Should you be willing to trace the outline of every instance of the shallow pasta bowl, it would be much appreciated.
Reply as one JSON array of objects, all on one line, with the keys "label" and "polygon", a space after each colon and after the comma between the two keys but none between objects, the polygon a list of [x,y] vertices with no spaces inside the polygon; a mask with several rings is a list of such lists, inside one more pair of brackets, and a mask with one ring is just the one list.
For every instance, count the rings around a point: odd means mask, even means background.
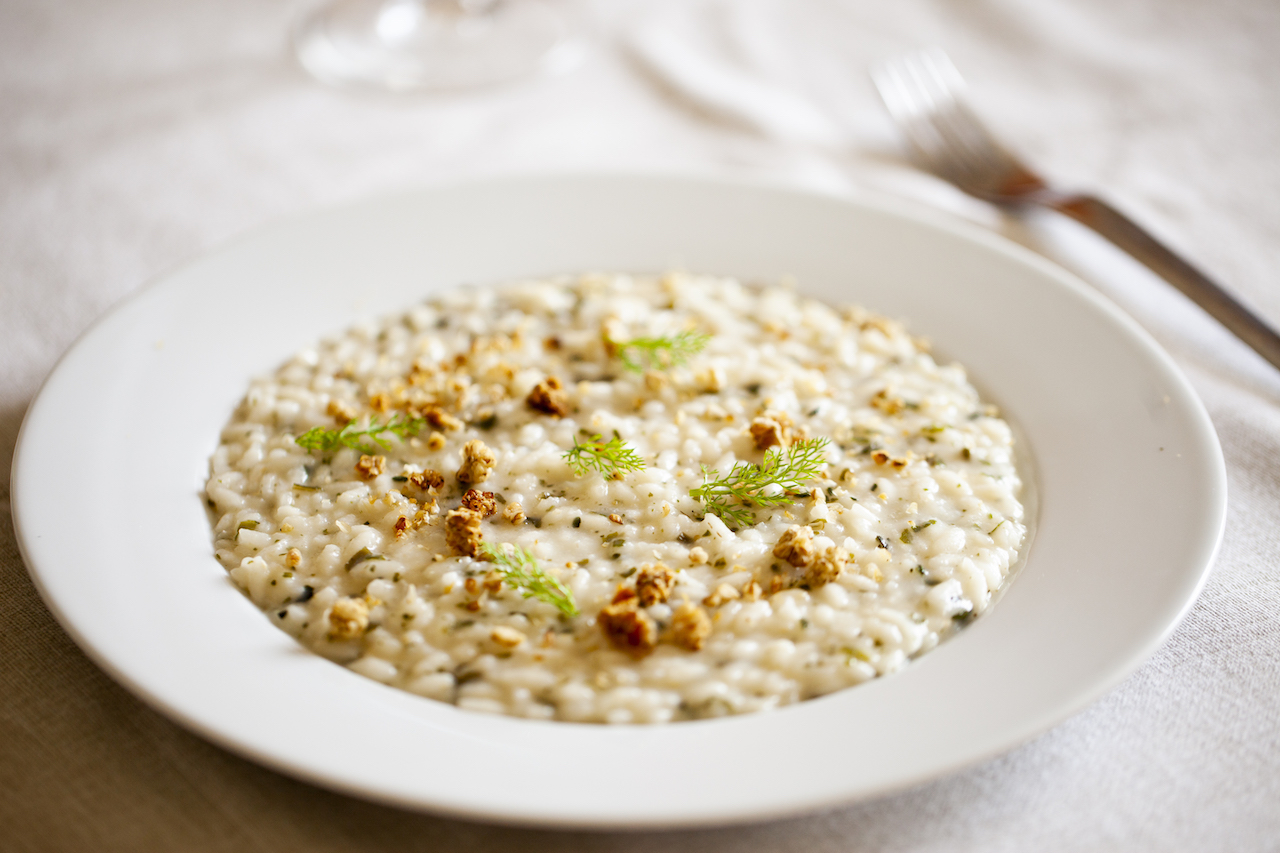
[{"label": "shallow pasta bowl", "polygon": [[[1166,355],[1122,312],[1058,267],[996,236],[886,201],[839,199],[774,187],[681,178],[576,176],[494,180],[379,198],[264,228],[163,278],[104,317],[63,358],[30,408],[20,436],[13,477],[14,514],[23,555],[44,600],[81,647],[117,680],[171,718],[229,749],[296,777],[377,801],[461,816],[531,824],[598,827],[708,825],[783,816],[898,790],[1008,750],[1083,708],[1135,668],[1168,634],[1197,595],[1219,543],[1226,510],[1222,454],[1202,405]],[[236,590],[213,555],[200,491],[219,430],[253,375],[264,374],[308,342],[454,286],[590,269],[656,271],[675,267],[762,280],[794,275],[804,291],[832,302],[856,302],[899,319],[970,370],[970,376],[1019,428],[1039,510],[1027,564],[994,611],[898,674],[777,712],[671,725],[610,727],[529,721],[476,714],[379,685],[301,649]]]}]

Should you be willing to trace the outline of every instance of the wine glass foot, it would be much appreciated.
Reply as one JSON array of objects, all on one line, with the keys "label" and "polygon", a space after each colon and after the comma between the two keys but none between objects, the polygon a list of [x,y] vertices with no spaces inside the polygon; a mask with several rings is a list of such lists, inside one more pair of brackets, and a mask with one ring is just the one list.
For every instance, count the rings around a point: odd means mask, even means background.
[{"label": "wine glass foot", "polygon": [[301,65],[320,81],[336,85],[371,87],[397,91],[468,89],[510,81],[555,68],[557,57],[568,52],[568,25],[556,10],[539,0],[333,0],[303,22],[295,35],[294,46]]}]

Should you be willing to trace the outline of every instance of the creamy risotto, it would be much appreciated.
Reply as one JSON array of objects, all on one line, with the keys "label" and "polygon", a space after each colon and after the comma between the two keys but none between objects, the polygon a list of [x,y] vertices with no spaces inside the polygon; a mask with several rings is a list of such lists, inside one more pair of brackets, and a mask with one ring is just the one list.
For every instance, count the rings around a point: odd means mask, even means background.
[{"label": "creamy risotto", "polygon": [[213,453],[207,489],[218,560],[270,620],[307,647],[377,681],[472,710],[558,720],[649,723],[758,711],[819,696],[899,669],[985,611],[1008,576],[1027,534],[1010,427],[976,393],[959,364],[939,365],[899,324],[856,307],[833,308],[781,286],[755,287],[711,276],[594,274],[454,291],[382,322],[362,325],[297,354],[272,376],[253,383]]}]

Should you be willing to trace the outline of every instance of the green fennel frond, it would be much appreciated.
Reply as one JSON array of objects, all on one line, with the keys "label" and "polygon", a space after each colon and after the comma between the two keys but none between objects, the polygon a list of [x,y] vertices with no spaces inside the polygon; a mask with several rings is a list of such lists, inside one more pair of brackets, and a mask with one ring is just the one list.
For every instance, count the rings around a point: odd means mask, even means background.
[{"label": "green fennel frond", "polygon": [[484,541],[479,548],[482,558],[494,563],[504,582],[521,593],[526,598],[535,597],[558,608],[565,616],[577,616],[579,611],[571,592],[555,578],[549,575],[540,568],[537,560],[527,549],[515,544],[497,545]]},{"label": "green fennel frond", "polygon": [[[376,454],[381,449],[389,449],[392,445],[381,435],[390,433],[403,440],[419,432],[426,424],[425,418],[408,418],[396,413],[386,424],[381,424],[376,416],[372,417],[367,426],[361,429],[355,420],[338,429],[326,429],[322,427],[315,427],[295,439],[296,443],[305,449],[325,453],[333,452],[342,447],[352,448],[367,454]],[[370,445],[365,439],[372,439],[378,446]]]},{"label": "green fennel frond", "polygon": [[620,359],[626,368],[635,372],[641,372],[647,369],[665,370],[682,365],[692,356],[702,351],[710,340],[710,335],[691,330],[687,330],[672,336],[634,338],[628,341],[612,342]]},{"label": "green fennel frond", "polygon": [[638,453],[624,442],[615,431],[613,438],[606,442],[600,434],[593,435],[586,441],[581,443],[575,438],[573,447],[562,456],[578,476],[583,476],[593,469],[609,477],[620,472],[638,471],[645,468],[645,463]]},{"label": "green fennel frond", "polygon": [[797,442],[785,450],[776,447],[769,450],[760,464],[743,461],[737,462],[727,476],[719,477],[719,471],[703,468],[704,484],[690,491],[691,496],[701,501],[707,511],[738,527],[750,526],[754,517],[750,507],[773,507],[794,504],[793,492],[802,488],[806,482],[820,475],[828,439],[816,438]]}]

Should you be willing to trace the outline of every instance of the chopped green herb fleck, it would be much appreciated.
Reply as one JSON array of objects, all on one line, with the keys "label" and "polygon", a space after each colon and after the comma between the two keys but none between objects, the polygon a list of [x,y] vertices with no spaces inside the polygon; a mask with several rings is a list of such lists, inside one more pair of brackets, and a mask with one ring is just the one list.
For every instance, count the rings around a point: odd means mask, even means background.
[{"label": "chopped green herb fleck", "polygon": [[936,523],[936,519],[932,519],[921,524],[917,524],[904,528],[899,538],[901,542],[905,544],[911,542],[914,534]]}]

